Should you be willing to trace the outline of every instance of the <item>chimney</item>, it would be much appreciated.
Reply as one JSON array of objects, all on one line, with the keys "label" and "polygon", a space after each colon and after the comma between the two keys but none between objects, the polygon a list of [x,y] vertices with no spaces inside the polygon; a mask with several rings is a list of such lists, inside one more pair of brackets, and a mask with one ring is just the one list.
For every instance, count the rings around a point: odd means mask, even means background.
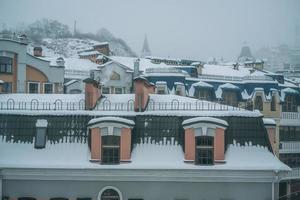
[{"label": "chimney", "polygon": [[3,89],[4,81],[0,80],[0,95],[3,91]]},{"label": "chimney", "polygon": [[34,47],[33,51],[33,55],[37,57],[42,57],[42,47]]},{"label": "chimney", "polygon": [[56,62],[57,66],[64,67],[65,62],[63,58],[62,57],[58,57],[60,58],[57,58]]},{"label": "chimney", "polygon": [[89,78],[86,79],[82,81],[85,83],[85,109],[87,110],[91,110],[95,108],[97,104],[98,99],[101,97],[102,93],[101,88],[101,83],[93,79]]},{"label": "chimney", "polygon": [[134,79],[135,93],[135,103],[134,101],[135,111],[137,112],[141,112],[145,111],[147,105],[149,100],[149,94],[154,93],[154,86],[151,84],[149,82],[146,78],[139,76]]},{"label": "chimney", "polygon": [[134,78],[138,77],[139,75],[140,60],[141,59],[136,59],[134,62]]},{"label": "chimney", "polygon": [[276,123],[274,119],[268,118],[263,118],[263,122],[265,127],[267,131],[268,137],[274,154],[275,152],[276,154]]}]

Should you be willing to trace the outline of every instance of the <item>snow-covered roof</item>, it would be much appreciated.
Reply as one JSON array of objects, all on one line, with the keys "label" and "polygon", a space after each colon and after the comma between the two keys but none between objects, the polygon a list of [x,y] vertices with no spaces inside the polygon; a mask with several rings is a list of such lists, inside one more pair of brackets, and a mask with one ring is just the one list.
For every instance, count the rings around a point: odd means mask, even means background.
[{"label": "snow-covered roof", "polygon": [[194,83],[191,85],[194,87],[200,87],[209,88],[213,88],[213,86],[212,85],[202,81],[198,81],[200,82]]},{"label": "snow-covered roof", "polygon": [[276,126],[276,123],[274,119],[270,118],[263,118],[263,121],[264,125],[269,125]]},{"label": "snow-covered roof", "polygon": [[219,86],[221,89],[232,89],[239,90],[240,88],[239,87],[234,85],[230,83],[226,83]]},{"label": "snow-covered roof", "polygon": [[4,81],[2,80],[0,80],[0,84],[4,84]]},{"label": "snow-covered roof", "polygon": [[106,122],[117,122],[133,126],[134,125],[135,125],[134,121],[123,118],[117,117],[98,117],[100,118],[95,118],[90,120],[88,123],[88,125],[99,124],[97,123]]},{"label": "snow-covered roof", "polygon": [[85,51],[87,52],[82,52],[77,55],[81,56],[85,56],[96,55],[100,55],[100,52],[96,51]]},{"label": "snow-covered roof", "polygon": [[225,154],[225,163],[211,166],[201,166],[184,162],[184,153],[181,146],[176,143],[169,143],[166,141],[154,144],[148,143],[135,145],[132,152],[131,158],[131,162],[118,165],[101,165],[97,163],[90,162],[90,151],[87,143],[68,142],[66,143],[53,143],[47,142],[44,149],[35,149],[33,143],[20,143],[6,142],[4,137],[0,142],[0,168],[40,168],[73,169],[183,169],[206,170],[259,170],[282,171],[288,171],[291,169],[284,164],[266,148],[257,146],[249,146],[230,145]]},{"label": "snow-covered roof", "polygon": [[240,65],[238,69],[234,69],[232,65],[217,65],[205,64],[202,70],[202,74],[207,75],[212,75],[231,76],[241,77],[248,76],[263,76],[267,73],[261,72],[263,71],[256,70],[252,73],[251,74],[250,69]]},{"label": "snow-covered roof", "polygon": [[224,120],[222,120],[217,118],[207,117],[194,117],[196,118],[191,118],[183,121],[182,123],[183,127],[185,125],[201,122],[212,123],[222,125],[226,127],[228,126],[228,123]]},{"label": "snow-covered roof", "polygon": [[285,88],[281,90],[281,96],[280,94],[281,98],[281,101],[284,101],[285,99],[286,94],[299,95],[299,92],[297,90],[290,88]]},{"label": "snow-covered roof", "polygon": [[166,63],[161,63],[157,64],[150,61],[152,60],[143,58],[130,57],[112,56],[111,56],[108,58],[114,61],[118,62],[123,65],[124,65],[133,70],[134,70],[134,60],[135,62],[138,58],[140,60],[139,63],[139,67],[140,71],[146,72],[145,71],[146,69],[151,68],[167,68],[178,67],[182,67],[184,66],[179,66],[175,65],[175,66],[164,64]]}]

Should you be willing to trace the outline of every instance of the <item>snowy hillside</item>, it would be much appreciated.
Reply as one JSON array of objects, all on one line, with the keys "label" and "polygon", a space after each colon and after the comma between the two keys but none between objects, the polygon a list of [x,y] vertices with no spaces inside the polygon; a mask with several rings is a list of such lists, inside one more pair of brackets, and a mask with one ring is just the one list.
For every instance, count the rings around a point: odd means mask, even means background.
[{"label": "snowy hillside", "polygon": [[[33,47],[37,45],[42,47],[43,49],[43,56],[52,57],[56,57],[60,56],[68,58],[78,58],[78,51],[86,50],[87,49],[92,48],[92,46],[100,42],[93,40],[89,39],[67,38],[59,39],[45,38],[47,39],[42,39],[42,43],[31,43],[28,47],[28,52],[31,53],[33,52]],[[110,49],[113,53],[114,55],[125,56],[132,56],[130,51],[129,53],[120,43],[114,42],[109,42]]]}]

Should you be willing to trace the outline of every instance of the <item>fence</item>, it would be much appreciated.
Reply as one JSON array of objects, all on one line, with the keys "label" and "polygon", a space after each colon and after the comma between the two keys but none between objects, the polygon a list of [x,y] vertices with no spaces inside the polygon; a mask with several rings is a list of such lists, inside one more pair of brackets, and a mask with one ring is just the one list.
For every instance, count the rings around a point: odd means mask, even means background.
[{"label": "fence", "polygon": [[281,119],[300,119],[300,113],[298,112],[282,112],[281,115]]},{"label": "fence", "polygon": [[[241,107],[234,107],[220,103],[197,100],[189,102],[183,102],[176,99],[166,102],[155,101],[150,99],[147,106],[146,110],[149,111],[228,111],[241,110]],[[8,99],[8,100],[0,102],[0,110],[55,110],[66,110],[70,111],[81,110],[85,110],[85,101],[86,100],[82,99],[78,101],[70,102],[66,102],[60,99],[57,99],[50,102],[44,102],[37,99],[33,99],[29,102],[18,101],[14,99]],[[100,111],[134,111],[134,101],[135,100],[131,99],[126,102],[113,102],[107,99],[102,99],[96,106],[93,110]]]}]

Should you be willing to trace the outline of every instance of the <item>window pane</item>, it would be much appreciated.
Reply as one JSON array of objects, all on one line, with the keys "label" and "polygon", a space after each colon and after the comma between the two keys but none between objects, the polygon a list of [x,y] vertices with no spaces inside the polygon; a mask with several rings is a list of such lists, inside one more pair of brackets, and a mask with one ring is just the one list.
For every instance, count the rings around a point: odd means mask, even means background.
[{"label": "window pane", "polygon": [[102,93],[105,94],[109,94],[109,88],[107,87],[103,87],[102,89]]},{"label": "window pane", "polygon": [[115,88],[115,93],[118,94],[122,94],[122,88]]},{"label": "window pane", "polygon": [[121,128],[114,127],[113,132],[114,135],[119,135],[120,137],[121,133]]},{"label": "window pane", "polygon": [[29,93],[39,93],[38,89],[38,85],[40,84],[37,83],[29,83]]},{"label": "window pane", "polygon": [[3,85],[3,93],[12,93],[12,83],[9,82],[5,82]]},{"label": "window pane", "polygon": [[53,84],[44,84],[44,93],[48,93],[46,94],[50,93],[53,93]]}]

